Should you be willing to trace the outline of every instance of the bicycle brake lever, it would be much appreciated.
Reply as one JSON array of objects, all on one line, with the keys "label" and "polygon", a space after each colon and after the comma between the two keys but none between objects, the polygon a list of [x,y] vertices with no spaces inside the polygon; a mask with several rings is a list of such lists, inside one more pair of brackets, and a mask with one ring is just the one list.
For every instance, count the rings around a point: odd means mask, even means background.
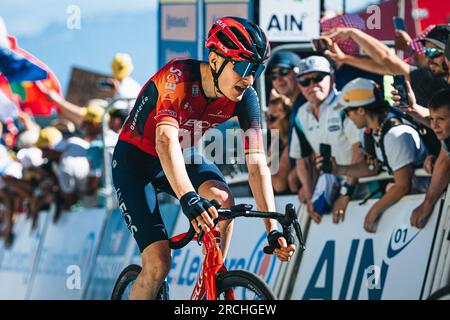
[{"label": "bicycle brake lever", "polygon": [[296,219],[293,223],[294,229],[296,233],[297,237],[299,241],[299,246],[301,250],[306,250],[306,248],[303,237],[300,225],[298,221]]}]

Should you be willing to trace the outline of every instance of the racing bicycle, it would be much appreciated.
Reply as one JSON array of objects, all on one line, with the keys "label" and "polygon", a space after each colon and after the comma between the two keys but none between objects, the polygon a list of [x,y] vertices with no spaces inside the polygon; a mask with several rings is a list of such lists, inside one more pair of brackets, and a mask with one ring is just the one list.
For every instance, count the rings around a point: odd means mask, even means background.
[{"label": "racing bicycle", "polygon": [[[191,223],[188,232],[169,238],[169,245],[172,250],[184,248],[192,239],[205,247],[205,254],[202,268],[190,298],[192,300],[275,300],[276,298],[273,292],[259,276],[244,270],[236,270],[228,271],[225,266],[220,248],[220,231],[217,223],[221,220],[231,220],[239,217],[262,218],[269,218],[276,219],[281,225],[283,229],[283,235],[288,243],[294,243],[294,230],[298,240],[300,250],[305,250],[302,232],[296,213],[295,207],[291,204],[286,204],[285,213],[257,211],[252,210],[253,206],[248,204],[239,204],[226,209],[220,208],[220,204],[213,200],[213,204],[217,209],[219,216],[214,222],[215,226],[207,232],[202,231],[197,235]],[[141,266],[132,263],[122,271],[115,284],[111,299],[116,300],[127,299],[132,286],[141,271]],[[169,300],[169,288],[166,280],[161,287],[157,295],[157,300]],[[267,246],[262,250],[267,254],[272,254],[274,249]]]}]

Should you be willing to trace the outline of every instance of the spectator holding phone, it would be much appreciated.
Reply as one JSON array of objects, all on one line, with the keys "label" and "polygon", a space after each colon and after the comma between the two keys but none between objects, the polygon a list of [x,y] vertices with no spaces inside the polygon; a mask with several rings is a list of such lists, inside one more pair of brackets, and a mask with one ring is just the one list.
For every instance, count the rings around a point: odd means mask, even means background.
[{"label": "spectator holding phone", "polygon": [[431,126],[436,135],[441,142],[442,146],[441,150],[436,160],[428,164],[427,172],[432,171],[432,176],[430,186],[427,190],[426,195],[424,200],[412,213],[410,221],[412,226],[419,228],[424,228],[430,216],[437,201],[450,181],[450,94],[450,87],[440,91],[435,95],[431,99],[428,107],[430,112]]},{"label": "spectator holding phone", "polygon": [[[350,81],[359,77],[367,78],[372,80],[381,85],[383,85],[383,75],[381,75],[363,70],[355,66],[350,65],[343,62],[336,58],[334,67],[335,71],[335,82],[336,88],[339,92]],[[356,28],[360,30],[365,30],[366,26],[364,20],[357,14],[345,14],[327,19],[322,19],[321,24],[321,31],[325,33],[333,30],[337,28]],[[361,48],[359,44],[352,39],[339,39],[336,43],[344,55],[360,56],[360,52]],[[323,41],[324,45],[322,46],[323,50],[319,50],[321,54],[331,49],[333,43],[330,39],[326,38],[317,39]]]},{"label": "spectator holding phone", "polygon": [[[384,75],[387,74],[393,74],[404,75],[408,81],[411,81],[411,85],[416,95],[417,99],[419,105],[427,105],[430,97],[435,93],[448,85],[449,75],[449,70],[444,58],[444,52],[445,44],[450,34],[450,25],[437,25],[434,29],[429,32],[426,38],[420,40],[424,45],[424,53],[427,57],[427,69],[421,69],[415,66],[410,65],[401,59],[391,50],[380,41],[358,29],[354,28],[338,28],[323,35],[333,41],[331,47],[324,53],[334,60],[342,62],[368,71]],[[359,44],[368,56],[362,57],[354,56],[345,54],[339,47],[337,42],[342,39],[352,39]]]},{"label": "spectator holding phone", "polygon": [[[306,97],[307,101],[297,112],[295,120],[295,126],[290,147],[290,156],[296,159],[296,169],[301,181],[305,196],[309,215],[316,223],[320,223],[322,214],[332,212],[334,222],[343,221],[345,210],[348,204],[356,182],[354,178],[347,178],[339,183],[338,178],[330,175],[323,175],[318,182],[318,172],[314,165],[314,158],[320,150],[320,144],[327,144],[331,146],[330,155],[334,156],[340,164],[349,165],[360,161],[362,157],[360,151],[359,132],[350,119],[344,117],[343,113],[333,110],[338,100],[339,94],[335,88],[333,72],[329,62],[326,58],[318,56],[310,56],[300,62],[298,79],[302,94]],[[336,194],[335,189],[343,191],[339,195]],[[343,188],[338,187],[341,182]],[[319,199],[326,199],[325,203]]]},{"label": "spectator holding phone", "polygon": [[[426,155],[426,149],[417,131],[412,127],[401,122],[402,121],[389,113],[389,103],[385,101],[377,84],[368,79],[359,78],[354,80],[345,86],[340,97],[339,103],[336,107],[337,110],[343,110],[359,129],[365,128],[364,139],[364,147],[367,157],[358,163],[350,165],[339,165],[332,157],[332,173],[349,176],[356,178],[374,176],[378,175],[381,167],[385,169],[394,177],[394,183],[376,203],[369,210],[364,221],[364,228],[367,232],[376,233],[377,223],[384,211],[411,191],[425,191],[427,186],[421,185],[414,176],[414,168],[421,165]],[[322,159],[318,158],[317,165],[321,165]]]}]

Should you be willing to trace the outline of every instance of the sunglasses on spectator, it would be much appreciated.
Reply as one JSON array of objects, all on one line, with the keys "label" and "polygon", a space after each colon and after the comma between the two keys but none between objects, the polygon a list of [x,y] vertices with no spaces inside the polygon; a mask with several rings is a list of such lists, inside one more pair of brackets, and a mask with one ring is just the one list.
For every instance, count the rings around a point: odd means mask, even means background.
[{"label": "sunglasses on spectator", "polygon": [[327,75],[325,74],[320,74],[320,75],[313,77],[307,78],[300,80],[300,79],[298,80],[299,84],[303,87],[308,87],[311,83],[312,81],[315,85],[316,84],[322,81]]},{"label": "sunglasses on spectator", "polygon": [[255,78],[253,79],[255,80],[259,77],[264,70],[265,69],[265,65],[264,64],[245,61],[239,61],[233,60],[227,57],[223,57],[233,65],[233,70],[237,73],[242,77],[246,77],[251,75]]},{"label": "sunglasses on spectator", "polygon": [[279,115],[267,114],[266,112],[265,117],[266,122],[271,123],[272,123],[278,120],[280,116]]},{"label": "sunglasses on spectator", "polygon": [[272,72],[269,77],[271,81],[275,81],[278,77],[284,77],[288,75],[291,70],[292,69],[286,68],[281,68],[276,72]]},{"label": "sunglasses on spectator", "polygon": [[425,56],[429,57],[430,58],[435,58],[440,56],[444,54],[444,52],[442,50],[435,48],[424,47],[423,49]]}]

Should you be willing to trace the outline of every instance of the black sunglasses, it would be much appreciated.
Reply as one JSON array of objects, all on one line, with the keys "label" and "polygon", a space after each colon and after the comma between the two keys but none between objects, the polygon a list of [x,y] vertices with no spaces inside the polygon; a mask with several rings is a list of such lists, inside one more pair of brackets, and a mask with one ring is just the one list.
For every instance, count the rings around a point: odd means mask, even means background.
[{"label": "black sunglasses", "polygon": [[266,122],[271,123],[277,121],[279,119],[279,115],[267,114],[266,112],[265,117]]},{"label": "black sunglasses", "polygon": [[264,70],[265,69],[265,65],[261,63],[252,62],[244,61],[237,61],[227,57],[222,56],[233,65],[233,70],[237,73],[242,77],[246,77],[251,75],[253,76],[255,81],[258,78]]},{"label": "black sunglasses", "polygon": [[303,87],[308,87],[311,83],[312,82],[316,84],[322,81],[327,75],[326,74],[322,74],[317,76],[303,79],[302,80],[298,80],[299,84]]},{"label": "black sunglasses", "polygon": [[270,76],[269,77],[271,81],[275,81],[277,78],[281,76],[282,77],[287,76],[291,70],[292,69],[286,68],[281,68],[276,72],[271,72]]}]

